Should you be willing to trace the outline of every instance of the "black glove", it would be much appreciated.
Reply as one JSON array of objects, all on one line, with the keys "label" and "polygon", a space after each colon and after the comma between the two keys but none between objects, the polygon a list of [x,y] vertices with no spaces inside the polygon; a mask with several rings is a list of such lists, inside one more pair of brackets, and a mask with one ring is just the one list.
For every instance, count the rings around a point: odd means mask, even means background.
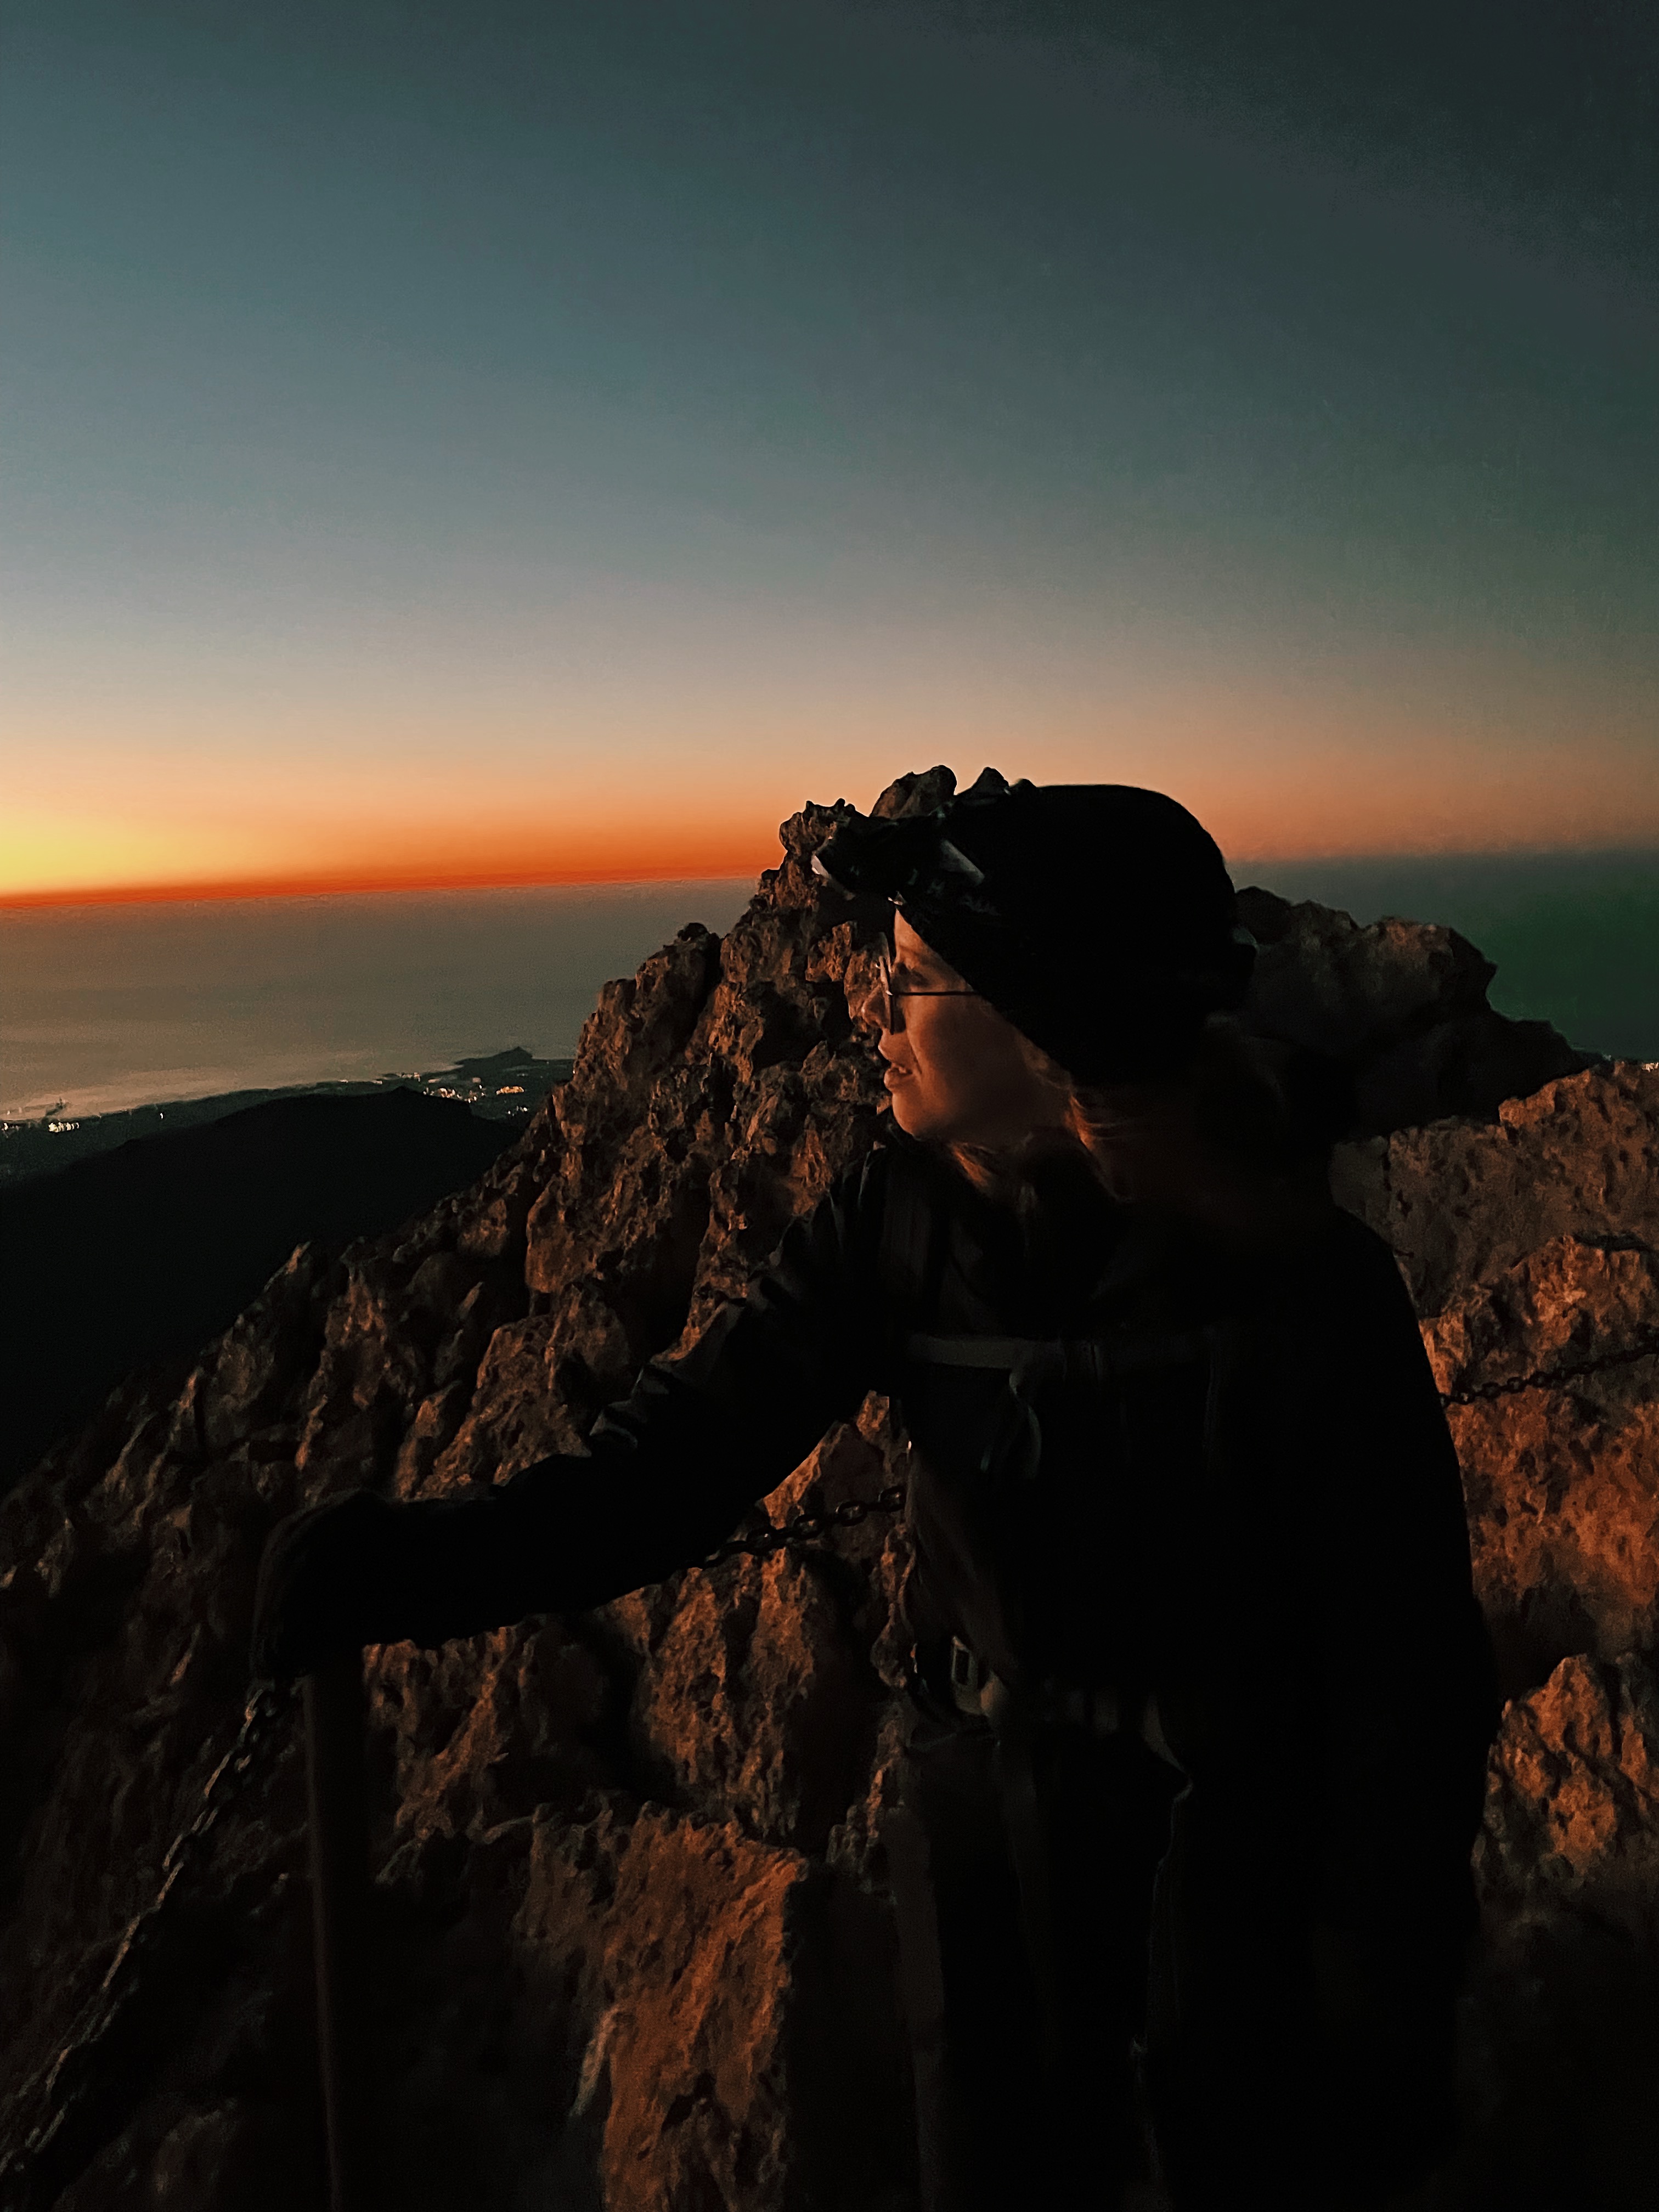
[{"label": "black glove", "polygon": [[251,1669],[255,1680],[289,1680],[368,1644],[394,1641],[410,1633],[420,1608],[412,1509],[391,1504],[368,1490],[359,1489],[289,1516],[269,1536],[262,1555],[257,1585]]}]

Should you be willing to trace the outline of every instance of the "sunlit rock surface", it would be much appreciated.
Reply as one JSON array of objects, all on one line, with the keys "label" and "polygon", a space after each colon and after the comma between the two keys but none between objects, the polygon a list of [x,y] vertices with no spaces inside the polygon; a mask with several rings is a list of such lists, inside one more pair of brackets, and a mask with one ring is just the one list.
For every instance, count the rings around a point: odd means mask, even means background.
[{"label": "sunlit rock surface", "polygon": [[[239,1724],[255,1567],[265,1533],[285,1512],[358,1482],[409,1497],[458,1491],[573,1445],[644,1358],[700,1325],[872,1137],[881,1086],[849,1017],[877,921],[829,892],[807,866],[835,813],[812,806],[783,827],[784,858],[725,939],[695,925],[599,1000],[571,1077],[482,1180],[394,1241],[298,1251],[171,1399],[127,1390],[0,1504],[0,1714],[7,1766],[0,2027],[9,2086],[49,2060]],[[903,1727],[891,1610],[906,1566],[903,1535],[878,1515],[815,1553],[694,1570],[579,1618],[533,1622],[428,1654],[392,1646],[369,1655],[378,2066],[389,2203],[685,2212],[893,2212],[915,2179],[879,1827]],[[1437,2199],[1447,2209],[1652,2204],[1656,1798],[1656,1360],[1453,1413],[1482,1589],[1511,1691],[1479,1863],[1489,1923],[1468,2005],[1469,2138]],[[1544,1024],[1506,1024],[1485,1005],[1490,966],[1452,933],[1402,921],[1373,926],[1251,893],[1249,918],[1265,950],[1249,1017],[1348,1060],[1371,1135],[1341,1149],[1337,1190],[1398,1249],[1443,1389],[1582,1356],[1658,1320],[1659,1078],[1627,1064],[1587,1069]],[[222,1820],[90,2098],[58,2135],[29,2204],[274,2209],[315,2201],[319,2142],[300,1746],[293,1729]],[[902,1441],[874,1398],[767,1502],[773,1518],[872,1493],[902,1473]],[[932,802],[949,783],[938,770],[895,785],[879,811]]]},{"label": "sunlit rock surface", "polygon": [[[1571,1654],[1606,1658],[1659,1641],[1659,1413],[1652,1359],[1589,1373],[1565,1390],[1528,1390],[1449,1411],[1462,1468],[1480,1595],[1509,1682],[1529,1684]],[[1587,1229],[1543,1244],[1491,1283],[1474,1285],[1428,1323],[1425,1333],[1442,1389],[1455,1392],[1480,1379],[1503,1382],[1540,1368],[1590,1359],[1659,1327],[1659,1253],[1627,1245],[1615,1232]]]}]

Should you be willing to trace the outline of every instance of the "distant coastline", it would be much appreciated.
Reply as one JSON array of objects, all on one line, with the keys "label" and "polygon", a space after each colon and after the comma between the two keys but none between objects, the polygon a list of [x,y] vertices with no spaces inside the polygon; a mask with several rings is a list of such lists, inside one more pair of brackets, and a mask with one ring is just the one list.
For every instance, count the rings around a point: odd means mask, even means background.
[{"label": "distant coastline", "polygon": [[453,1069],[509,1040],[543,1062],[569,1059],[606,981],[628,975],[689,921],[724,931],[748,905],[755,883],[747,878],[568,889],[310,897],[152,906],[42,908],[0,915],[0,1115],[13,1121],[100,1116],[245,1094],[244,1100],[332,1085],[379,1087],[389,1072]]},{"label": "distant coastline", "polygon": [[528,1119],[552,1088],[568,1077],[574,1062],[568,1059],[541,1060],[518,1046],[464,1060],[451,1066],[425,1073],[392,1073],[374,1080],[332,1082],[235,1091],[198,1098],[170,1100],[105,1114],[75,1115],[66,1112],[28,1119],[0,1119],[0,1182],[15,1182],[59,1169],[73,1160],[95,1156],[136,1139],[210,1123],[271,1100],[304,1097],[360,1097],[401,1088],[465,1103],[480,1120],[509,1122]]}]

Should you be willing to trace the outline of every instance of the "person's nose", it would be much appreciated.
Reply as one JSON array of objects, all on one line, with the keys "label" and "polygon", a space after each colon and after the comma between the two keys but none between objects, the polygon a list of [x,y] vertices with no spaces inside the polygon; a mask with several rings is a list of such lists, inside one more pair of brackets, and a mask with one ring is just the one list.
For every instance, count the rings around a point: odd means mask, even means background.
[{"label": "person's nose", "polygon": [[896,1033],[902,1025],[897,1001],[891,994],[887,976],[878,969],[872,976],[859,1009],[857,1018],[860,1022],[878,1029],[884,1035]]}]

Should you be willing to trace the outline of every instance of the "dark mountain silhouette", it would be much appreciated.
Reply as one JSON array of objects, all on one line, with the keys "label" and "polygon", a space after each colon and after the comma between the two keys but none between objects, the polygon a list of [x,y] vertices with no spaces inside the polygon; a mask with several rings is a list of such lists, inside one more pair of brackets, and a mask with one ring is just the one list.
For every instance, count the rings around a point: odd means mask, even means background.
[{"label": "dark mountain silhouette", "polygon": [[371,1080],[336,1080],[271,1089],[256,1088],[185,1099],[172,1099],[101,1114],[52,1113],[29,1121],[0,1120],[0,1183],[58,1170],[72,1162],[112,1151],[126,1140],[207,1125],[258,1105],[306,1097],[342,1098],[380,1096],[392,1088],[406,1088],[444,1098],[461,1098],[478,1117],[522,1123],[556,1083],[565,1079],[572,1070],[570,1059],[540,1060],[524,1048],[516,1046],[418,1074],[387,1074]]},{"label": "dark mountain silhouette", "polygon": [[307,1097],[268,1102],[200,1127],[131,1139],[115,1150],[0,1190],[0,1333],[9,1370],[0,1447],[2,1490],[132,1372],[188,1359],[229,1324],[301,1242],[337,1243],[384,1233],[476,1179],[520,1130],[514,1122],[482,1121],[463,1103],[400,1088],[362,1097]]}]

